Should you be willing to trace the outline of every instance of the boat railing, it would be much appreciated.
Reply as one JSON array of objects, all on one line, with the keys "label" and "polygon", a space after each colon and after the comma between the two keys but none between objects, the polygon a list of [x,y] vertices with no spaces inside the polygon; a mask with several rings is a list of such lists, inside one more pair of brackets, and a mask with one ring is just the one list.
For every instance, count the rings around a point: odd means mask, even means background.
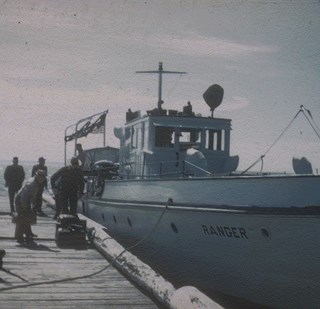
[{"label": "boat railing", "polygon": [[129,175],[125,173],[120,173],[118,178],[113,178],[117,180],[122,179],[151,179],[164,178],[169,177],[167,178],[174,177],[182,177],[183,175],[181,171],[178,172],[174,173],[175,172],[169,173],[161,173],[163,174],[155,173],[146,175],[138,174],[133,174],[133,173]]},{"label": "boat railing", "polygon": [[[190,177],[195,176],[193,172],[189,169],[188,170],[188,166],[191,166],[197,169],[202,172],[206,173],[207,175],[211,175],[211,173],[192,163],[186,160],[174,160],[169,161],[161,161],[160,164],[159,172],[158,177],[174,177],[172,176]],[[164,167],[167,166],[171,166],[169,167],[175,166],[176,170],[175,172],[164,172],[165,168]]]},{"label": "boat railing", "polygon": [[120,171],[119,176],[123,179],[140,179],[161,178],[184,177],[188,177],[199,176],[200,173],[202,177],[203,176],[212,176],[212,173],[195,164],[190,162],[186,160],[170,160],[166,161],[159,161],[159,170],[153,168],[155,167],[154,163],[150,164],[144,163],[142,167],[133,162],[123,164],[126,168],[122,169],[122,174]]},{"label": "boat railing", "polygon": [[[195,170],[197,170],[203,174],[207,175],[208,176],[212,176],[212,173],[195,164],[190,162],[186,160],[178,160],[173,161],[161,161],[160,164],[160,168],[159,175],[157,176],[161,177],[174,176],[179,175],[183,177],[189,177],[196,176]],[[177,168],[181,165],[181,169],[176,172],[166,173],[163,172],[164,166],[167,165],[171,165],[171,167],[173,163]],[[192,167],[193,171],[189,168],[187,167]]]},{"label": "boat railing", "polygon": [[186,165],[188,165],[194,168],[195,168],[201,172],[202,172],[207,175],[210,176],[212,176],[212,173],[192,163],[186,160],[183,160],[183,167],[184,175],[186,170]]}]

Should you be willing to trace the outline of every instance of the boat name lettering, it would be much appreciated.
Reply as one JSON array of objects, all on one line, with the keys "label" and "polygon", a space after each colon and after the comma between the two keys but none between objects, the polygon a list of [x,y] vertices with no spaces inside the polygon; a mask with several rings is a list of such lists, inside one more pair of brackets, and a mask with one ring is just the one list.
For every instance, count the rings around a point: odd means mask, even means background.
[{"label": "boat name lettering", "polygon": [[216,236],[220,237],[239,238],[243,238],[248,239],[247,232],[246,234],[246,229],[242,227],[236,227],[220,226],[216,226],[202,225],[202,227],[204,235]]}]

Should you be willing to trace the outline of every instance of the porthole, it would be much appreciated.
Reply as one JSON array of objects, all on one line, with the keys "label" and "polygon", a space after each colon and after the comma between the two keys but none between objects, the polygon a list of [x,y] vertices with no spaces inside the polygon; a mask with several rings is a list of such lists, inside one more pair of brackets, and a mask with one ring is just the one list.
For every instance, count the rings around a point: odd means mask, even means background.
[{"label": "porthole", "polygon": [[175,224],[173,223],[171,223],[171,227],[174,232],[177,233],[178,233],[178,230]]},{"label": "porthole", "polygon": [[270,235],[268,230],[264,228],[262,228],[261,231],[261,235],[266,238],[268,238]]}]

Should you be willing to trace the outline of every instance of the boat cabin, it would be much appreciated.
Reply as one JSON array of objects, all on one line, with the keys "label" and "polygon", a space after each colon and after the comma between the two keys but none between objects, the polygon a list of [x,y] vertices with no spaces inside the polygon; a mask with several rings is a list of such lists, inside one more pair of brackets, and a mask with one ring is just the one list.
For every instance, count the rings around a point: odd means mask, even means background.
[{"label": "boat cabin", "polygon": [[[167,73],[174,74],[186,74],[186,72],[165,71],[161,61],[157,71],[139,71],[135,73],[155,73],[159,76],[158,99],[156,108],[148,111],[146,115],[142,116],[140,111],[133,112],[130,108],[126,115],[126,122],[123,127],[113,129],[114,133],[120,142],[119,152],[109,149],[104,159],[117,163],[119,170],[119,176],[128,179],[160,177],[184,177],[228,174],[236,170],[239,162],[239,156],[230,156],[230,143],[231,119],[213,118],[213,112],[222,102],[224,91],[220,85],[214,84],[206,90],[203,96],[211,111],[211,117],[203,117],[194,113],[190,102],[180,111],[163,109],[162,90],[162,75]],[[118,162],[113,161],[116,154]],[[96,162],[91,159],[91,163]]]},{"label": "boat cabin", "polygon": [[236,169],[239,161],[238,156],[230,156],[230,142],[231,120],[219,118],[205,118],[200,115],[196,115],[185,108],[182,112],[170,110],[156,109],[147,112],[147,115],[141,117],[139,112],[132,112],[129,110],[127,114],[127,121],[123,127],[114,129],[114,134],[120,140],[119,159],[119,174],[127,178],[173,177],[182,176],[202,176],[214,174],[228,174]]}]

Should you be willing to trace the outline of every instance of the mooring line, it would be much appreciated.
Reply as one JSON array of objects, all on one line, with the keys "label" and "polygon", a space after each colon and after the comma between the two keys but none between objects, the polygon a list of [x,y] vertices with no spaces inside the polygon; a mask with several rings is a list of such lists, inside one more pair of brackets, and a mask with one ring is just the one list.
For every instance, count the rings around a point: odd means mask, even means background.
[{"label": "mooring line", "polygon": [[[124,253],[138,246],[139,245],[149,237],[154,231],[157,227],[161,221],[165,213],[168,208],[173,202],[174,201],[170,198],[169,198],[164,208],[155,225],[152,230],[147,233],[144,237],[135,244],[125,249],[117,256],[107,265],[98,271],[85,275],[68,278],[60,279],[49,281],[44,281],[32,283],[25,284],[9,287],[4,288],[0,288],[0,292],[5,291],[13,290],[15,289],[24,288],[49,284],[65,283],[64,282],[79,280],[87,278],[93,277],[105,271],[106,270],[115,263],[117,259],[121,257]],[[24,281],[26,281],[22,278],[21,278],[17,275],[15,275]],[[4,270],[7,272],[12,274],[10,271]],[[89,236],[88,234],[89,239],[91,240]]]}]

